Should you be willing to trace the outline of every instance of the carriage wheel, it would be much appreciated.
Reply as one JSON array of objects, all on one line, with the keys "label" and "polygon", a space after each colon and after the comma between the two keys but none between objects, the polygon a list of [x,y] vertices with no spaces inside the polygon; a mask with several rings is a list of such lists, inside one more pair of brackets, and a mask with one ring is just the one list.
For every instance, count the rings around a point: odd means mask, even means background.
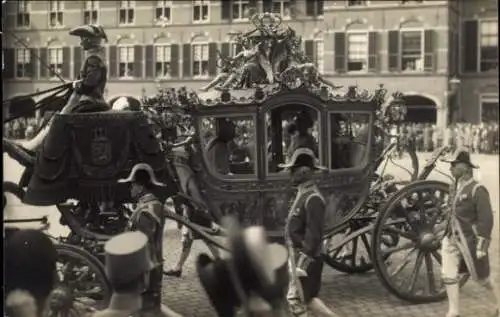
[{"label": "carriage wheel", "polygon": [[[371,270],[373,266],[371,259],[371,248],[370,244],[371,236],[371,230],[367,231],[362,229],[374,222],[366,219],[354,219],[350,221],[350,226],[345,230],[331,237],[325,241],[324,261],[331,267],[339,271],[350,274],[355,274],[364,273]],[[361,229],[363,232],[354,236],[337,247],[334,246],[338,240],[338,238],[343,239]]]},{"label": "carriage wheel", "polygon": [[78,316],[85,315],[107,307],[111,294],[111,287],[106,277],[104,267],[98,259],[86,251],[78,247],[62,243],[55,245],[58,255],[58,261],[57,265],[59,281],[49,300],[50,315],[61,317]]},{"label": "carriage wheel", "polygon": [[[376,222],[372,242],[372,256],[377,274],[384,285],[391,293],[404,300],[414,303],[427,303],[441,300],[446,297],[444,286],[441,280],[441,258],[440,251],[441,241],[444,236],[443,231],[437,233],[436,226],[446,220],[446,215],[442,206],[447,202],[449,193],[448,184],[438,181],[425,180],[413,182],[391,197],[381,210]],[[383,238],[388,234],[396,235],[398,242],[388,247]],[[461,286],[466,282],[467,276],[462,277]]]}]

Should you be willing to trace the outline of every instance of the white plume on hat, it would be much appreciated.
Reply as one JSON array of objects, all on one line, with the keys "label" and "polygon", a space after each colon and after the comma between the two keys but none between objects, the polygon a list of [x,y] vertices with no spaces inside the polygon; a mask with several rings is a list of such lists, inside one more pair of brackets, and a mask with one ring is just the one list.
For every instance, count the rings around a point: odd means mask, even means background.
[{"label": "white plume on hat", "polygon": [[131,105],[126,97],[120,97],[114,102],[112,106],[112,110],[114,110],[118,111],[123,110]]}]

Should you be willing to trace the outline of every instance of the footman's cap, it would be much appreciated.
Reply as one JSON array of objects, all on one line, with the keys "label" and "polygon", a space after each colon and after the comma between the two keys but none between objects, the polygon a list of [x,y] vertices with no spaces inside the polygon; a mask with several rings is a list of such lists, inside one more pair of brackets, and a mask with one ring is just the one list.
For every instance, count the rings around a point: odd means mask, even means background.
[{"label": "footman's cap", "polygon": [[112,283],[119,282],[123,283],[132,281],[137,278],[153,269],[155,266],[150,257],[150,251],[147,244],[148,240],[147,236],[141,232],[137,231],[128,232],[117,235],[107,241],[105,245],[106,269],[106,275]]},{"label": "footman's cap", "polygon": [[69,34],[72,35],[84,38],[99,38],[103,39],[107,42],[108,41],[107,36],[102,26],[98,25],[88,24],[90,25],[85,25],[76,27],[71,30],[70,30]]},{"label": "footman's cap", "polygon": [[468,165],[473,168],[478,168],[478,166],[472,163],[469,150],[467,148],[461,147],[456,150],[452,156],[448,158],[442,159],[443,162],[452,163],[464,163]]}]

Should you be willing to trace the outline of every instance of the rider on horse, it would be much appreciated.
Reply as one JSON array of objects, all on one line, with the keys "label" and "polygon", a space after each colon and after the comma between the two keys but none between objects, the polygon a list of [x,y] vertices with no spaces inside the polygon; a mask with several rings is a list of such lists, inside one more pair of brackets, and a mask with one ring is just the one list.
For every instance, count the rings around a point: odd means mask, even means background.
[{"label": "rider on horse", "polygon": [[[104,30],[101,26],[93,25],[86,25],[72,29],[69,33],[70,35],[79,36],[81,40],[81,45],[86,54],[86,58],[78,76],[78,80],[73,83],[73,93],[64,108],[62,109],[61,114],[65,114],[79,112],[96,112],[109,110],[109,106],[106,103],[103,97],[107,79],[107,68],[104,59],[105,54],[102,44],[103,40],[107,42],[107,37]],[[35,150],[41,145],[51,126],[50,121],[44,129],[39,132],[38,135],[25,145],[25,148],[29,150]]]}]

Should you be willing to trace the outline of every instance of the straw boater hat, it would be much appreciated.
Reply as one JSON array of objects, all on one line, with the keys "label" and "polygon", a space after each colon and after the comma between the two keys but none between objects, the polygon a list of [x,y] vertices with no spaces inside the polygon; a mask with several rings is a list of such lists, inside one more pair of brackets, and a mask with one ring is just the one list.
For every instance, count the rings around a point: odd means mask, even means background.
[{"label": "straw boater hat", "polygon": [[320,170],[326,170],[326,167],[321,166],[314,153],[310,148],[302,147],[298,147],[293,153],[290,159],[287,163],[277,165],[281,168],[289,169],[295,166],[298,166],[297,161],[299,157],[303,156],[307,156],[311,158],[312,160],[313,165],[313,169]]},{"label": "straw boater hat", "polygon": [[229,266],[231,262],[244,291],[248,297],[252,293],[258,292],[264,299],[277,297],[281,289],[286,286],[288,281],[282,277],[287,277],[286,264],[289,257],[286,248],[278,244],[269,244],[266,240],[264,229],[260,227],[251,227],[246,229],[235,238],[231,239],[231,260],[214,260],[205,254],[201,254],[198,258],[196,265],[197,272],[201,283],[207,293],[212,304],[220,316],[226,316],[233,315],[236,307],[241,304],[232,280]]},{"label": "straw boater hat", "polygon": [[152,184],[156,186],[164,187],[166,186],[165,184],[158,181],[155,175],[153,170],[149,164],[143,163],[137,163],[132,169],[130,174],[127,178],[118,180],[118,183],[128,183],[136,181],[137,176],[135,175],[139,172],[147,173],[148,177],[149,175],[149,180]]},{"label": "straw boater hat", "polygon": [[448,158],[442,159],[443,162],[452,163],[464,163],[468,165],[473,168],[478,168],[478,166],[472,163],[471,160],[470,153],[468,149],[463,147],[461,147],[456,150],[452,156]]},{"label": "straw boater hat", "polygon": [[148,246],[148,239],[146,235],[138,231],[133,231],[120,234],[115,236],[106,242],[105,247],[105,268],[108,279],[113,283],[125,283],[130,282],[138,278],[142,275],[150,271],[155,267],[154,263],[150,260],[150,256]]},{"label": "straw boater hat", "polygon": [[77,36],[83,38],[102,39],[106,42],[108,41],[107,36],[102,26],[98,25],[88,24],[90,25],[85,25],[76,27],[71,30],[70,30],[69,34],[75,36]]}]

